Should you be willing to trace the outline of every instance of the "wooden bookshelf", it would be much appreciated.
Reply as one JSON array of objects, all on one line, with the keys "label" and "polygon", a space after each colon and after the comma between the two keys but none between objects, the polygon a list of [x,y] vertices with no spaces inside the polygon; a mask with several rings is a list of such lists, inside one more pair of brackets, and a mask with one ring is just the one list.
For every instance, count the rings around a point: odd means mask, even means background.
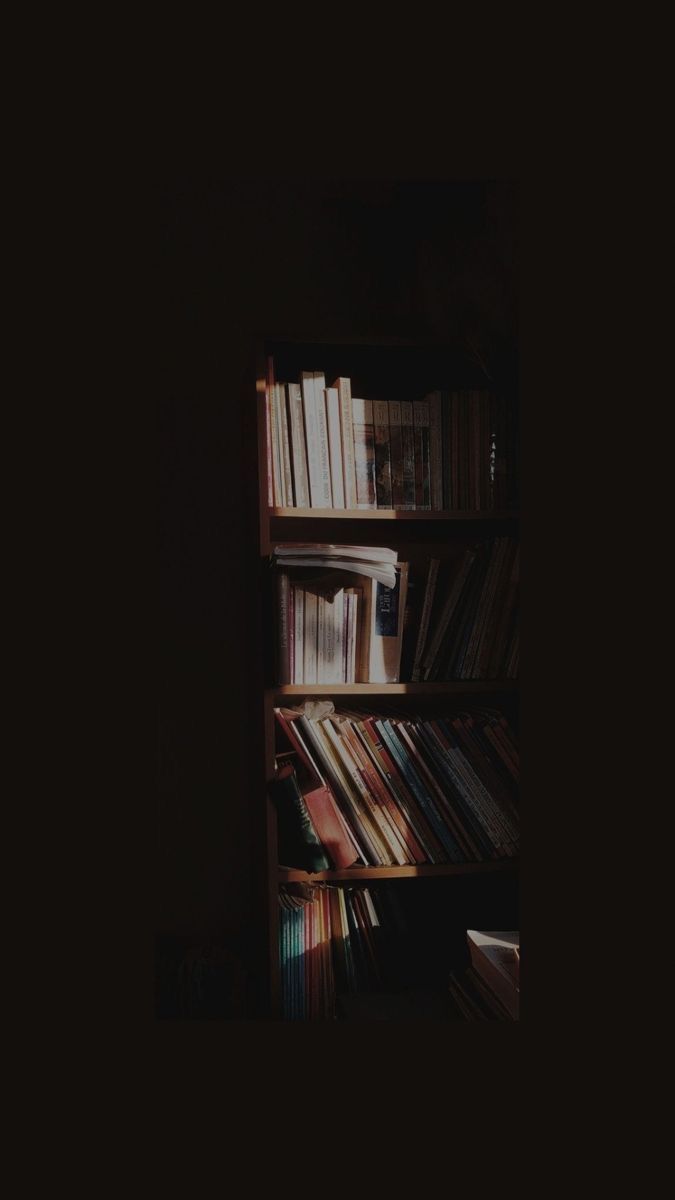
[{"label": "wooden bookshelf", "polygon": [[491,879],[507,881],[517,876],[518,860],[510,859],[454,864],[449,863],[378,867],[368,866],[312,873],[278,866],[276,810],[266,787],[275,774],[275,705],[292,707],[303,697],[361,698],[374,697],[390,700],[405,713],[407,704],[422,706],[437,700],[461,703],[470,696],[498,702],[507,711],[516,711],[519,686],[516,679],[457,680],[429,683],[274,684],[273,679],[273,636],[269,588],[269,559],[275,545],[282,542],[322,542],[390,546],[399,550],[399,561],[442,555],[450,543],[464,546],[477,538],[515,536],[520,522],[516,494],[510,507],[474,510],[327,509],[271,506],[267,483],[266,398],[267,355],[275,355],[275,379],[298,379],[301,370],[325,369],[326,382],[342,374],[353,379],[352,394],[393,400],[422,398],[423,394],[441,386],[436,380],[451,380],[458,389],[487,387],[474,368],[467,368],[457,350],[401,339],[383,339],[378,343],[338,339],[329,342],[269,338],[257,346],[255,395],[246,396],[245,449],[254,587],[248,612],[249,634],[257,652],[251,670],[251,719],[253,726],[251,777],[251,817],[261,936],[266,951],[260,969],[264,979],[260,1016],[278,1018],[281,1014],[278,887],[280,883],[423,880],[421,887],[443,887],[443,880],[457,879],[457,886],[489,887]]},{"label": "wooden bookshelf", "polygon": [[504,859],[495,861],[457,864],[423,864],[389,867],[355,867],[311,873],[300,870],[280,867],[278,873],[278,882],[304,882],[391,879],[418,877],[437,877],[481,874],[517,870],[518,862],[514,859]]},{"label": "wooden bookshelf", "polygon": [[284,684],[268,689],[271,695],[279,697],[288,696],[338,696],[361,695],[438,697],[471,694],[485,694],[504,691],[515,692],[518,688],[518,680],[509,679],[505,680],[474,680],[431,683],[419,682],[387,683],[303,684]]},{"label": "wooden bookshelf", "polygon": [[309,519],[316,521],[324,520],[335,521],[342,520],[416,522],[438,521],[453,522],[478,521],[511,521],[519,517],[518,510],[502,511],[483,510],[479,511],[464,510],[450,511],[374,509],[273,508],[267,513],[270,519],[281,518],[298,520]]}]

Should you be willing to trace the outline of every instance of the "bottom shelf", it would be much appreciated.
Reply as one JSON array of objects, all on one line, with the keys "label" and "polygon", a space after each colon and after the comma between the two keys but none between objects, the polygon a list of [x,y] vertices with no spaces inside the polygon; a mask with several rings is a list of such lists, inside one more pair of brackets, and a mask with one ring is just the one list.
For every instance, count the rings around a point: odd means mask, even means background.
[{"label": "bottom shelf", "polygon": [[390,879],[410,877],[431,877],[473,874],[518,869],[519,860],[510,858],[483,862],[455,864],[426,864],[391,867],[355,867],[311,873],[298,869],[279,867],[278,874],[278,882],[300,882]]}]

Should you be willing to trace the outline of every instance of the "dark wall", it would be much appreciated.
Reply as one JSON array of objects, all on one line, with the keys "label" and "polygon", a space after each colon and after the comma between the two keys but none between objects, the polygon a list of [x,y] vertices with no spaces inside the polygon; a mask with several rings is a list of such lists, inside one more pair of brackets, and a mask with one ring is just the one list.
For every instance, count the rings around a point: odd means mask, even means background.
[{"label": "dark wall", "polygon": [[246,687],[247,646],[243,635],[247,603],[240,444],[241,388],[253,338],[260,334],[313,336],[418,336],[459,343],[496,367],[513,353],[516,337],[517,190],[514,184],[327,182],[274,183],[259,181],[178,186],[163,199],[162,288],[166,303],[166,332],[160,403],[160,598],[158,913],[160,1002],[171,1016],[174,970],[188,947],[218,945],[245,959],[250,903],[250,859],[246,805],[247,733],[236,702]]}]

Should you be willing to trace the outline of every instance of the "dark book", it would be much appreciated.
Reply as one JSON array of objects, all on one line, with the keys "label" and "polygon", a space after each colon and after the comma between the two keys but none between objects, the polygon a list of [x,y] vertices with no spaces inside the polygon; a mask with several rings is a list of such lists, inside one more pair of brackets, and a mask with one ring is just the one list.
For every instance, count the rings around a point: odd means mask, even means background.
[{"label": "dark book", "polygon": [[316,832],[299,786],[293,764],[284,764],[268,787],[276,806],[278,815],[278,837],[279,859],[281,865],[313,872],[331,869],[331,862]]},{"label": "dark book", "polygon": [[392,472],[389,417],[388,405],[386,401],[373,401],[373,417],[376,499],[378,508],[392,508]]}]

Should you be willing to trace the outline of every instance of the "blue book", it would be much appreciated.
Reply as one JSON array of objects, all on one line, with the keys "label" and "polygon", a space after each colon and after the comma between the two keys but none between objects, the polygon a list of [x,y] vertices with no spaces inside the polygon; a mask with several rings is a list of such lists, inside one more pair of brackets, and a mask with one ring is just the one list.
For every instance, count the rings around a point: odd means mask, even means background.
[{"label": "blue book", "polygon": [[385,720],[376,720],[375,724],[383,736],[403,775],[425,814],[431,826],[452,862],[459,862],[464,860],[450,832],[441,817],[432,798],[426,790],[407,754],[403,750],[390,723]]}]

